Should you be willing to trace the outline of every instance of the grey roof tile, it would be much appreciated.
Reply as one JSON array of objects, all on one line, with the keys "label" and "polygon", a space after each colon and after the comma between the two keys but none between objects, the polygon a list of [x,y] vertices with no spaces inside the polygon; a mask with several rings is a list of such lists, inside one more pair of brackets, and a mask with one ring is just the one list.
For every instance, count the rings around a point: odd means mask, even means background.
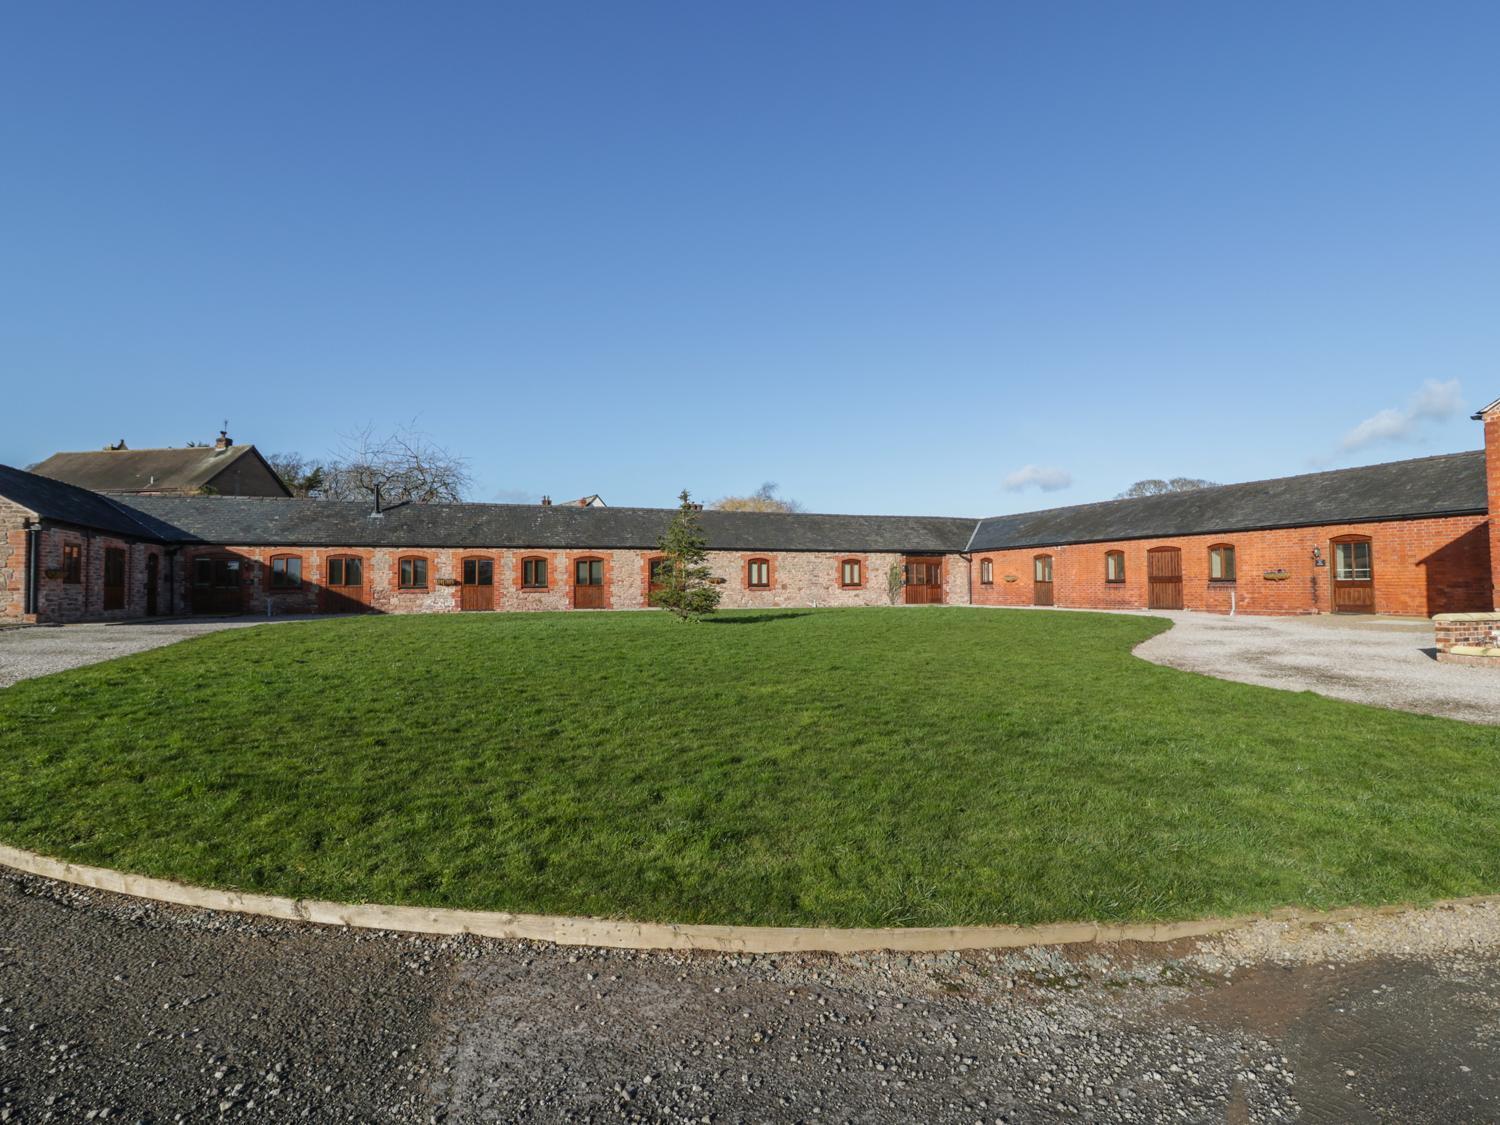
[{"label": "grey roof tile", "polygon": [[979,521],[969,548],[976,551],[1290,527],[1479,512],[1487,510],[1484,450],[1467,452],[1190,491],[993,517]]},{"label": "grey roof tile", "polygon": [[127,508],[106,496],[56,480],[0,464],[0,495],[45,519],[137,538],[154,539],[171,532],[143,514]]},{"label": "grey roof tile", "polygon": [[[179,538],[227,545],[477,547],[524,546],[567,548],[648,548],[655,545],[673,515],[673,509],[621,508],[488,504],[402,504],[372,516],[370,504],[299,499],[133,496],[121,502],[181,531]],[[699,514],[711,548],[728,550],[952,552],[962,550],[974,527],[973,518],[914,517],[705,511]]]},{"label": "grey roof tile", "polygon": [[153,492],[195,492],[210,485],[214,479],[242,457],[263,460],[253,445],[235,445],[223,450],[210,446],[130,450],[102,450],[56,453],[32,468],[36,474],[95,491],[124,493]]}]

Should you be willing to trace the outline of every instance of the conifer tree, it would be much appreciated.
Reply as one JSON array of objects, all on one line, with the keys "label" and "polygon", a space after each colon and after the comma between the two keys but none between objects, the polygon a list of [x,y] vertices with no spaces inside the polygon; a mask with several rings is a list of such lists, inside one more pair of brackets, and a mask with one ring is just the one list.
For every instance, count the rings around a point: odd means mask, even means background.
[{"label": "conifer tree", "polygon": [[663,559],[652,575],[651,604],[671,611],[682,621],[696,621],[716,610],[722,595],[707,564],[707,541],[698,519],[698,507],[694,505],[687,490],[680,493],[680,508],[657,545]]}]

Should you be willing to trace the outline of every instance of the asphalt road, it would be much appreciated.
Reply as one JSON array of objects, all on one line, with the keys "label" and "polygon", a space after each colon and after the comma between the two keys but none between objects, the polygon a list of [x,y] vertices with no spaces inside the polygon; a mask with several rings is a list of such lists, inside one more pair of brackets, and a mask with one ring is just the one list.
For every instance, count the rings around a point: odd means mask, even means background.
[{"label": "asphalt road", "polygon": [[[931,1121],[1365,1121],[1440,1122],[1500,1120],[1500,952],[1460,929],[1440,931],[1437,946],[1413,946],[1414,922],[1392,939],[1415,954],[1316,948],[1312,960],[1256,961],[1191,944],[1037,950],[1005,955],[732,957],[591,951],[470,939],[437,939],[272,923],[153,905],[0,873],[0,1121],[39,1121]],[[1494,930],[1493,914],[1463,921]]]}]

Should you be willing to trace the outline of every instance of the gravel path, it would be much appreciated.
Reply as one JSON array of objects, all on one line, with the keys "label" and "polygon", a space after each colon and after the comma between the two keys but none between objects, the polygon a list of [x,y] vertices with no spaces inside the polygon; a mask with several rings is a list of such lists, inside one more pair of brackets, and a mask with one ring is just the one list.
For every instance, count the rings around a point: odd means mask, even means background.
[{"label": "gravel path", "polygon": [[28,1121],[929,1121],[1474,1121],[1500,1118],[1500,1079],[1492,1065],[1500,1015],[1500,911],[1486,906],[1378,919],[1309,933],[1269,923],[1231,939],[1163,947],[1125,946],[928,956],[719,956],[577,950],[520,943],[363,933],[180,910],[0,872],[0,1121]]},{"label": "gravel path", "polygon": [[1433,631],[1429,621],[1397,618],[1299,617],[1237,617],[1189,612],[1156,612],[1174,621],[1174,628],[1136,647],[1136,654],[1155,663],[1235,681],[1297,691],[1309,691],[1351,701],[1483,723],[1500,723],[1500,671],[1439,663],[1432,657]]},{"label": "gravel path", "polygon": [[[227,618],[193,619],[176,619],[0,629],[0,689],[19,681],[152,649],[195,636],[232,628],[242,628],[268,623],[263,618]],[[271,619],[276,622],[305,621],[317,618],[301,616],[296,618]]]}]

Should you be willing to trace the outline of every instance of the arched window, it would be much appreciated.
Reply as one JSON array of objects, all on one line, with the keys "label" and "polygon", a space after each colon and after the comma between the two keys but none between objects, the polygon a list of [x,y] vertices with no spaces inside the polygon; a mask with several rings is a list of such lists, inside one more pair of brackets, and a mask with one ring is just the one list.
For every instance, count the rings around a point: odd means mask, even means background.
[{"label": "arched window", "polygon": [[549,584],[548,561],[545,557],[533,556],[521,559],[521,589],[542,590],[547,589]]},{"label": "arched window", "polygon": [[752,589],[768,589],[771,585],[771,576],[770,561],[765,558],[751,558],[746,565],[746,585]]},{"label": "arched window", "polygon": [[356,556],[333,556],[328,559],[326,565],[326,585],[333,587],[363,587],[362,559]]},{"label": "arched window", "polygon": [[1105,579],[1107,583],[1117,584],[1125,582],[1125,557],[1123,551],[1114,550],[1105,552]]},{"label": "arched window", "polygon": [[986,558],[980,562],[980,580],[982,585],[993,585],[993,560]]},{"label": "arched window", "polygon": [[1227,544],[1219,544],[1209,547],[1209,578],[1211,582],[1234,582],[1236,578],[1236,559],[1234,546]]},{"label": "arched window", "polygon": [[398,561],[398,588],[405,590],[424,590],[428,588],[428,561],[425,557],[415,556],[403,556]]},{"label": "arched window", "polygon": [[270,558],[270,589],[275,590],[288,590],[300,588],[302,580],[302,558],[297,555],[277,555]]},{"label": "arched window", "polygon": [[840,585],[844,588],[858,588],[863,586],[863,565],[861,559],[845,559],[840,562]]}]

